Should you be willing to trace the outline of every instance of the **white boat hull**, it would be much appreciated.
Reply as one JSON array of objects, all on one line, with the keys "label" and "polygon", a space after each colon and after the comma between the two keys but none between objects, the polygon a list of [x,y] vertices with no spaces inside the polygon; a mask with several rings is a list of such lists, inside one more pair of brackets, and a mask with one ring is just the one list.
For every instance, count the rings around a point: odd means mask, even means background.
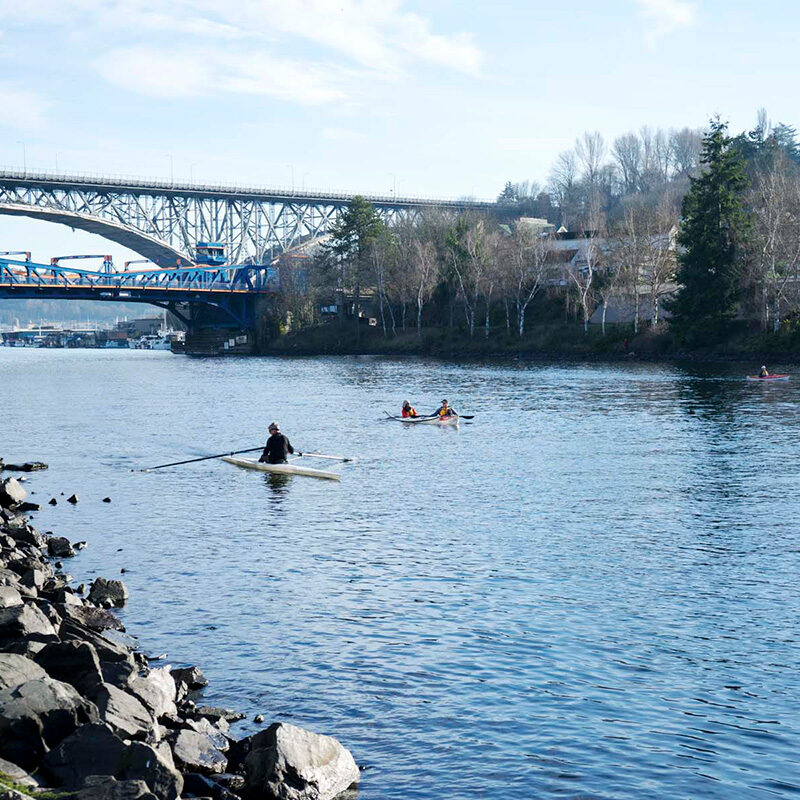
[{"label": "white boat hull", "polygon": [[232,456],[224,456],[221,460],[243,468],[250,469],[277,474],[296,475],[318,478],[322,479],[339,480],[341,476],[336,473],[290,464],[270,464],[252,459],[240,458]]},{"label": "white boat hull", "polygon": [[459,422],[459,415],[453,415],[446,417],[402,417],[389,415],[390,419],[400,421],[406,424],[430,424],[444,426],[458,426]]}]

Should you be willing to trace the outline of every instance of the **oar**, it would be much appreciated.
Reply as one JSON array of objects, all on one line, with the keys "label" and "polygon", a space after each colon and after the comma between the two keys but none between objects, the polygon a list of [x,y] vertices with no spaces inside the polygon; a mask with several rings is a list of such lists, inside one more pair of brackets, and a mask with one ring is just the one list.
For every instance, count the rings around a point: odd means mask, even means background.
[{"label": "oar", "polygon": [[356,460],[353,458],[344,457],[332,455],[327,455],[321,454],[314,452],[295,452],[293,455],[301,457],[310,457],[334,460],[345,462],[352,462]]},{"label": "oar", "polygon": [[235,455],[263,450],[263,446],[236,451],[232,451],[191,459],[159,465],[148,468],[135,470],[133,468],[131,471],[149,472],[153,470],[191,463],[218,458],[231,455]]}]

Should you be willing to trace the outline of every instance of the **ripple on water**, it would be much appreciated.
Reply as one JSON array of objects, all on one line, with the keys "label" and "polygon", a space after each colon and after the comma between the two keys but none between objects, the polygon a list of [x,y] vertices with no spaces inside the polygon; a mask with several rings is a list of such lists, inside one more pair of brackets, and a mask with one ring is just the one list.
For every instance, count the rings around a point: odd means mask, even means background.
[{"label": "ripple on water", "polygon": [[[184,359],[161,353],[89,351],[0,351],[0,392],[6,408],[24,409],[3,432],[2,456],[49,459],[53,467],[30,482],[39,497],[77,490],[81,503],[42,510],[38,525],[90,543],[71,567],[78,579],[125,569],[132,597],[124,619],[148,653],[167,652],[172,663],[199,663],[212,681],[209,699],[337,735],[366,767],[361,798],[568,797],[595,798],[769,798],[798,795],[800,694],[798,683],[798,453],[797,385],[748,385],[736,369],[715,366],[464,364],[418,359]],[[143,475],[130,468],[257,444],[274,417],[298,447],[359,456],[339,485],[297,479],[275,480],[211,461]],[[421,409],[433,408],[445,394],[476,421],[457,432],[378,421],[407,395]]]}]

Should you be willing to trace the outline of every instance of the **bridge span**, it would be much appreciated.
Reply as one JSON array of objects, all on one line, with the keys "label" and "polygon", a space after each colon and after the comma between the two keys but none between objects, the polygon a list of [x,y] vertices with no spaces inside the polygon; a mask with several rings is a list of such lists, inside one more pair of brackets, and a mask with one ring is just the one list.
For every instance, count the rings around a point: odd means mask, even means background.
[{"label": "bridge span", "polygon": [[202,327],[222,331],[252,332],[255,327],[259,301],[267,300],[279,293],[277,269],[263,266],[195,266],[120,272],[83,270],[68,266],[36,264],[32,262],[0,258],[0,298],[35,299],[65,299],[147,303],[169,310],[185,323],[190,334]]},{"label": "bridge span", "polygon": [[[194,264],[196,243],[206,241],[223,243],[230,263],[267,263],[299,242],[326,234],[335,218],[353,200],[354,194],[150,180],[26,170],[22,171],[0,170],[0,214],[25,216],[53,222],[99,234],[138,253],[164,268]],[[493,210],[495,203],[487,201],[365,195],[387,222],[419,213],[426,208]]]}]

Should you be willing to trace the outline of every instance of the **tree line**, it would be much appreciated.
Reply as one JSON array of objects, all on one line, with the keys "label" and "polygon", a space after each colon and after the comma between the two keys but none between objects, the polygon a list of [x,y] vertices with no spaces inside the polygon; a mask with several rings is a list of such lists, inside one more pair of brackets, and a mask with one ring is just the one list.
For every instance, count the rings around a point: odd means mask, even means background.
[{"label": "tree line", "polygon": [[626,308],[635,333],[644,325],[664,330],[664,307],[671,313],[670,326],[681,338],[694,343],[726,335],[735,320],[758,318],[763,330],[775,330],[800,315],[800,149],[794,129],[784,124],[772,126],[762,111],[753,130],[732,137],[719,119],[712,120],[706,131],[641,129],[606,143],[598,132],[585,134],[556,159],[545,187],[526,181],[505,183],[493,213],[409,212],[388,225],[365,199],[356,197],[334,224],[329,239],[317,249],[310,268],[281,270],[284,309],[294,328],[318,322],[324,308],[352,321],[355,338],[359,338],[366,307],[373,309],[385,337],[413,329],[420,337],[426,327],[460,328],[471,339],[498,330],[522,339],[529,322],[557,318],[578,321],[586,332],[596,310],[604,334],[607,311],[615,300]]}]

